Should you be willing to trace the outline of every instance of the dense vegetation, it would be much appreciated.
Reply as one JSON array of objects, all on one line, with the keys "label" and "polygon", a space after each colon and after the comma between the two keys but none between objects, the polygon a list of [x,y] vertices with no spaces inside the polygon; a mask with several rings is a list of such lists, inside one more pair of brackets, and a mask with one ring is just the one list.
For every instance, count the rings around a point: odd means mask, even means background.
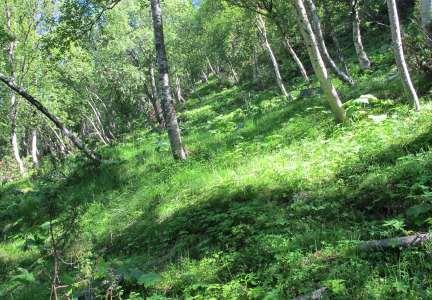
[{"label": "dense vegetation", "polygon": [[432,1],[377,1],[245,0],[170,0],[160,1],[103,0],[8,0],[0,4],[0,82],[0,175],[0,299],[419,299],[432,299],[431,227],[432,223]]}]

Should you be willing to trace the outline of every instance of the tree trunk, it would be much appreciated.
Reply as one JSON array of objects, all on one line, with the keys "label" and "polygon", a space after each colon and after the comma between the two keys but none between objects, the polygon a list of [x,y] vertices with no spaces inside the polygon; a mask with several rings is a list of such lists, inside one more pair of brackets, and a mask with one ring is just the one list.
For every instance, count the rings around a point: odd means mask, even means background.
[{"label": "tree trunk", "polygon": [[151,0],[151,7],[154,31],[154,35],[158,66],[159,70],[159,77],[162,95],[162,106],[164,117],[172,152],[175,159],[184,160],[186,159],[187,155],[182,143],[181,134],[171,93],[169,79],[169,70],[165,47],[163,27],[162,13],[160,4],[160,0]]},{"label": "tree trunk", "polygon": [[206,55],[206,60],[212,74],[216,75],[216,72],[208,57]]},{"label": "tree trunk", "polygon": [[159,124],[160,128],[165,128],[165,123],[163,114],[160,101],[158,92],[154,73],[154,69],[152,65],[150,65],[149,69],[149,73],[151,85],[151,100],[153,108],[155,112],[156,118]]},{"label": "tree trunk", "polygon": [[208,82],[208,77],[205,71],[202,71],[203,79],[204,79],[207,84]]},{"label": "tree trunk", "polygon": [[281,21],[280,20],[276,15],[273,19],[273,20],[275,24],[279,30],[282,36],[284,48],[288,53],[294,60],[300,70],[301,73],[306,82],[309,82],[309,78],[305,68],[302,62],[293,48],[289,39],[287,32],[285,31]]},{"label": "tree trunk", "polygon": [[302,62],[298,56],[295,51],[292,47],[288,37],[285,34],[283,41],[283,43],[285,47],[288,52],[292,57],[300,70],[301,73],[305,81],[309,82],[309,78],[307,74],[307,72]]},{"label": "tree trunk", "polygon": [[289,98],[289,96],[285,88],[280,72],[278,63],[267,37],[266,27],[265,22],[262,16],[258,14],[257,17],[257,27],[259,31],[262,41],[264,48],[266,49],[271,60],[276,79],[278,85],[280,89],[283,96]]},{"label": "tree trunk", "polygon": [[307,5],[307,10],[309,13],[310,19],[309,23],[313,29],[314,35],[316,35],[315,39],[321,53],[325,61],[339,78],[343,81],[351,85],[355,84],[354,83],[353,79],[339,68],[331,57],[327,49],[321,27],[321,24],[317,10],[313,0],[305,0]]},{"label": "tree trunk", "polygon": [[177,75],[176,77],[176,94],[178,102],[183,103],[185,103],[185,100],[182,94],[181,83],[180,79]]},{"label": "tree trunk", "polygon": [[375,240],[367,241],[360,243],[359,248],[361,250],[367,251],[368,250],[379,250],[399,248],[404,248],[421,245],[428,241],[432,239],[432,235],[430,234],[419,233],[414,235],[401,237],[392,238],[380,240]]},{"label": "tree trunk", "polygon": [[432,0],[422,0],[421,5],[421,12],[422,26],[427,36],[428,45],[432,48]]},{"label": "tree trunk", "polygon": [[106,145],[110,144],[111,140],[109,138],[106,134],[104,128],[104,124],[103,124],[101,115],[96,106],[94,102],[93,104],[91,99],[87,99],[87,101],[93,112],[97,126],[96,124],[89,116],[88,119],[90,123],[91,123],[97,134],[100,138],[101,141]]},{"label": "tree trunk", "polygon": [[252,51],[252,68],[253,82],[259,86],[260,86],[260,79],[258,61],[258,56],[256,47],[254,44]]},{"label": "tree trunk", "polygon": [[351,0],[352,9],[353,37],[354,45],[361,69],[364,70],[370,69],[371,65],[370,61],[364,49],[361,33],[361,23],[359,11],[359,4],[360,0]]},{"label": "tree trunk", "polygon": [[321,55],[314,32],[309,21],[303,0],[294,0],[302,34],[315,72],[320,82],[321,87],[334,114],[338,122],[344,122],[346,119],[346,114],[338,95],[338,94],[329,77],[323,61]]},{"label": "tree trunk", "polygon": [[401,33],[398,14],[396,2],[395,0],[387,0],[387,3],[389,15],[391,30],[393,45],[395,56],[396,61],[400,75],[402,79],[404,87],[406,92],[410,97],[416,111],[420,111],[420,105],[418,97],[415,89],[412,83],[408,68],[405,59],[403,47],[402,42]]},{"label": "tree trunk", "polygon": [[90,159],[96,161],[100,161],[100,157],[87,148],[86,146],[76,135],[63,125],[63,124],[56,116],[52,114],[36,99],[25,90],[14,83],[13,80],[0,73],[0,80],[10,88],[25,99],[32,105],[40,112],[53,122],[56,126],[70,141]]},{"label": "tree trunk", "polygon": [[[14,92],[11,92],[10,99],[10,113],[11,135],[11,142],[12,152],[15,159],[19,168],[21,176],[25,175],[26,171],[25,167],[20,155],[19,144],[18,140],[16,126],[17,128],[17,122],[18,104],[16,96]],[[16,42],[13,40],[9,42],[7,48],[7,52],[8,62],[12,78],[12,82],[15,82],[15,76],[16,78],[15,70],[14,51],[15,53]],[[5,8],[6,26],[9,34],[13,37],[12,28],[12,18],[10,9],[6,1]]]},{"label": "tree trunk", "polygon": [[35,167],[36,168],[40,167],[39,166],[38,152],[37,143],[37,131],[38,130],[34,129],[32,131],[32,135],[31,152],[32,160]]},{"label": "tree trunk", "polygon": [[239,78],[237,73],[233,66],[229,61],[228,63],[229,67],[235,83],[239,83]]}]

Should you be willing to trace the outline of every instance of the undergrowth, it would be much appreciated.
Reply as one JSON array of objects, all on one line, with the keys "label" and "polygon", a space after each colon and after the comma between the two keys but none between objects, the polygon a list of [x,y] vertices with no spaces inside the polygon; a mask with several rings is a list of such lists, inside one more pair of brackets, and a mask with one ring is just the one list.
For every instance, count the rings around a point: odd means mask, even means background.
[{"label": "undergrowth", "polygon": [[[340,125],[336,124],[317,86],[292,82],[292,103],[279,96],[275,90],[253,91],[250,83],[243,86],[224,86],[214,79],[196,89],[180,112],[181,125],[190,157],[185,163],[171,160],[169,146],[165,136],[145,130],[125,136],[115,146],[100,148],[106,162],[95,167],[77,158],[71,158],[57,165],[48,165],[32,178],[5,184],[0,191],[0,299],[49,299],[52,280],[54,253],[58,255],[60,293],[73,299],[104,299],[109,295],[123,299],[288,299],[326,287],[325,298],[407,299],[432,297],[430,246],[402,250],[359,252],[354,245],[359,241],[406,235],[415,232],[426,232],[430,229],[432,204],[432,107],[424,97],[422,113],[414,113],[406,103],[394,69],[379,48],[373,57],[380,70],[369,73],[352,70],[357,81],[355,89],[337,83],[350,116],[350,123]],[[425,83],[418,79],[426,93]]]}]

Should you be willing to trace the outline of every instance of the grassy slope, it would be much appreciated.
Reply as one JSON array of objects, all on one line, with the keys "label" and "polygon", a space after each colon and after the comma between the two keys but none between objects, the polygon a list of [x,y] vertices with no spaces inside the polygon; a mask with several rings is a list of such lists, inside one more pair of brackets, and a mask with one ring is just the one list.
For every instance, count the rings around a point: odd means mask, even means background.
[{"label": "grassy slope", "polygon": [[[53,226],[55,234],[61,234],[61,228],[66,228],[69,236],[62,255],[65,261],[76,262],[76,269],[62,264],[61,277],[63,284],[76,283],[72,291],[77,292],[89,281],[105,295],[103,279],[121,278],[121,288],[131,297],[158,295],[175,298],[193,296],[197,299],[228,298],[276,299],[297,296],[324,286],[331,288],[327,296],[345,298],[432,298],[431,268],[429,247],[399,251],[360,253],[352,249],[356,241],[403,235],[411,231],[427,231],[432,201],[432,153],[429,149],[432,139],[432,106],[425,101],[421,114],[411,112],[408,106],[387,101],[401,96],[399,82],[389,78],[394,70],[387,66],[391,56],[376,54],[373,58],[381,71],[357,76],[358,84],[354,89],[339,85],[343,99],[354,99],[362,94],[371,93],[383,99],[365,108],[350,106],[353,123],[337,126],[320,96],[300,97],[300,91],[307,87],[298,84],[293,87],[296,101],[288,103],[276,95],[274,91],[254,92],[247,86],[227,88],[219,87],[215,81],[200,87],[181,114],[185,142],[191,155],[189,161],[182,163],[172,161],[165,139],[147,132],[135,133],[116,146],[102,151],[116,161],[94,168],[73,160],[34,180],[9,184],[0,191],[0,227],[3,231],[0,247],[0,291],[17,299],[48,299],[51,262],[48,258],[49,234],[47,221],[53,216],[57,220]],[[387,113],[387,120],[375,123],[369,116]]]}]

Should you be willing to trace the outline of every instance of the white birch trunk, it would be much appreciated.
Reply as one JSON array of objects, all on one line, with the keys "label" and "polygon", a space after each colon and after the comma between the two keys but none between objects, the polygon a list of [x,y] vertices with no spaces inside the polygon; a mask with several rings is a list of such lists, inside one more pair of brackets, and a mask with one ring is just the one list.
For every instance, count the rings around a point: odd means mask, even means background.
[{"label": "white birch trunk", "polygon": [[432,48],[432,0],[422,0],[421,3],[421,12],[422,26],[427,36],[428,45]]},{"label": "white birch trunk", "polygon": [[322,31],[321,24],[317,10],[313,0],[305,0],[307,5],[305,8],[307,7],[310,17],[310,21],[308,21],[312,28],[314,33],[317,44],[321,53],[322,57],[325,61],[339,78],[343,81],[351,85],[355,85],[353,79],[339,68],[330,55],[327,49]]},{"label": "white birch trunk", "polygon": [[292,57],[300,70],[301,73],[305,81],[309,82],[309,78],[306,70],[303,64],[295,51],[292,47],[290,42],[287,36],[285,36],[283,42],[285,47]]},{"label": "white birch trunk", "polygon": [[354,44],[359,63],[361,69],[364,70],[370,69],[371,64],[363,45],[361,31],[361,23],[359,11],[359,0],[352,0],[351,3],[352,7],[353,39]]},{"label": "white birch trunk", "polygon": [[406,64],[402,42],[400,25],[399,20],[396,2],[395,0],[387,0],[388,11],[389,15],[391,30],[393,45],[394,52],[397,65],[398,69],[400,75],[406,92],[410,97],[414,107],[416,111],[420,111],[420,105],[418,97],[415,89],[412,83],[407,64]]},{"label": "white birch trunk", "polygon": [[346,119],[346,114],[337,92],[330,79],[322,58],[316,39],[315,35],[309,20],[303,0],[294,0],[300,25],[301,32],[303,36],[314,70],[320,82],[321,87],[334,114],[338,122],[344,122]]},{"label": "white birch trunk", "polygon": [[181,82],[179,77],[176,74],[176,95],[178,102],[183,103],[185,103],[185,100],[182,94]]},{"label": "white birch trunk", "polygon": [[168,59],[166,53],[163,26],[162,12],[160,4],[160,0],[151,0],[151,7],[156,53],[159,72],[159,76],[162,98],[162,108],[164,115],[165,123],[167,130],[172,152],[174,158],[180,160],[184,160],[188,157],[183,146],[180,130],[174,105],[171,93],[169,75]]},{"label": "white birch trunk", "polygon": [[[15,93],[12,91],[10,95],[10,113],[11,137],[11,142],[12,152],[15,159],[19,168],[20,173],[23,177],[26,173],[26,170],[22,159],[21,159],[16,127],[17,127],[18,102]],[[16,41],[10,41],[7,47],[7,55],[9,67],[11,71],[11,78],[14,83],[15,81],[15,67],[14,54],[16,45]],[[6,1],[5,6],[6,27],[10,35],[13,36],[12,27],[12,18],[10,8]]]},{"label": "white birch trunk", "polygon": [[283,96],[289,98],[289,96],[287,92],[281,76],[279,66],[276,58],[270,44],[268,40],[265,22],[262,16],[258,14],[257,17],[257,27],[260,33],[263,45],[267,52],[271,60],[276,79],[278,85],[280,89]]},{"label": "white birch trunk", "polygon": [[33,128],[32,133],[31,151],[32,160],[35,167],[36,168],[40,167],[39,166],[38,152],[37,141],[37,130]]}]

